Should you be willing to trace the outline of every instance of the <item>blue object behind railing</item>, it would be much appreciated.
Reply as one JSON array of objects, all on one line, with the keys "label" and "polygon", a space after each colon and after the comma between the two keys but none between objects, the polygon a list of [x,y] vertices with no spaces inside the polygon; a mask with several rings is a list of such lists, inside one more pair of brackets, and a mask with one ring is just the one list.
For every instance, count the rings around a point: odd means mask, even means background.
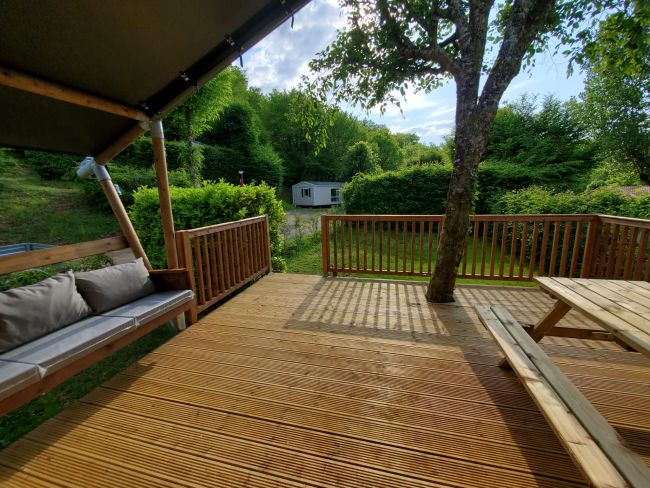
[{"label": "blue object behind railing", "polygon": [[52,245],[41,244],[37,243],[18,243],[20,244],[15,244],[0,246],[0,256],[4,256],[8,255],[21,253],[25,252],[53,247]]}]

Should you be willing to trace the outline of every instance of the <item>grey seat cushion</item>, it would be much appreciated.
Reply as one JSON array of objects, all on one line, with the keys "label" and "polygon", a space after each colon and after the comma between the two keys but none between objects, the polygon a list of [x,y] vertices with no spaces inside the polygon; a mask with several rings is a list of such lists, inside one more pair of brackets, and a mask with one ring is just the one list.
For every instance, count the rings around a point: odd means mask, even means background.
[{"label": "grey seat cushion", "polygon": [[102,316],[130,317],[136,320],[137,325],[144,324],[169,311],[184,302],[192,300],[195,294],[190,290],[184,290],[180,291],[166,291],[158,292],[136,300],[130,303],[103,313]]},{"label": "grey seat cushion", "polygon": [[148,273],[141,257],[132,262],[91,271],[75,273],[76,285],[78,290],[89,305],[95,314],[99,314],[155,292],[155,286]]},{"label": "grey seat cushion", "polygon": [[27,364],[16,362],[0,361],[0,400],[4,399],[15,393],[39,381],[40,377],[38,369],[35,365]]},{"label": "grey seat cushion", "polygon": [[24,344],[77,321],[91,314],[91,309],[78,292],[75,286],[75,278],[73,272],[69,272],[59,274],[33,285],[16,288],[0,293],[0,352],[4,352]]},{"label": "grey seat cushion", "polygon": [[0,360],[20,362],[37,366],[41,377],[44,377],[110,342],[134,329],[135,325],[135,319],[126,317],[91,316],[67,327],[58,330],[48,335],[0,355]]}]

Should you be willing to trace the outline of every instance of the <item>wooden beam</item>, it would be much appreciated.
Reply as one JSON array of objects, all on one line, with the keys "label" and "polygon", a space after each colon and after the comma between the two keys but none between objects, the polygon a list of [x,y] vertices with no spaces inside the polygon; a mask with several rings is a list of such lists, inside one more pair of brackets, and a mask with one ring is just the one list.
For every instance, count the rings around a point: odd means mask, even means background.
[{"label": "wooden beam", "polygon": [[147,128],[142,126],[139,122],[128,130],[94,157],[97,164],[102,165],[106,164],[124,150],[140,136],[146,132]]},{"label": "wooden beam", "polygon": [[75,259],[86,257],[126,248],[128,244],[123,236],[117,236],[93,241],[59,246],[17,254],[4,256],[0,256],[0,275],[37,267],[46,266]]},{"label": "wooden beam", "polygon": [[164,135],[162,123],[161,119],[154,119],[151,125],[151,134],[155,169],[157,181],[164,241],[167,263],[167,267],[171,269],[178,268],[178,260],[172,209],[168,177],[166,157],[164,142]]},{"label": "wooden beam", "polygon": [[136,257],[142,257],[142,258],[147,269],[151,270],[152,267],[141,244],[133,226],[119,196],[116,191],[111,178],[99,180],[104,192],[120,226],[123,234]]},{"label": "wooden beam", "polygon": [[19,90],[84,107],[89,108],[140,121],[148,121],[149,117],[141,110],[135,107],[84,92],[80,90],[48,81],[4,67],[0,67],[0,84]]}]

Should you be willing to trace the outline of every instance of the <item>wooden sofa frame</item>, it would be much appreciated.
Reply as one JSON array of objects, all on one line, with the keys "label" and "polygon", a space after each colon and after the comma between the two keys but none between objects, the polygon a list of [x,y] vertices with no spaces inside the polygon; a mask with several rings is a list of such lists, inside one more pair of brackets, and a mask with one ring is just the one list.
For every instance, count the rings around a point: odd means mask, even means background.
[{"label": "wooden sofa frame", "polygon": [[[189,311],[193,305],[193,300],[189,300],[165,313],[117,338],[112,342],[93,351],[21,390],[16,392],[0,401],[0,415],[6,414],[42,394],[109,355],[154,330],[163,324],[171,321],[184,313],[189,321]],[[126,240],[121,235],[99,240],[44,249],[19,254],[0,257],[0,275],[73,260],[128,248]],[[158,290],[191,290],[190,277],[186,269],[174,269],[172,270],[149,270],[150,276]]]},{"label": "wooden sofa frame", "polygon": [[505,308],[499,307],[475,306],[478,316],[504,353],[507,363],[515,372],[578,468],[592,487],[615,488],[631,487],[638,488],[650,486],[650,470],[642,458],[627,446],[625,442],[590,402],[550,359],[536,342]]}]

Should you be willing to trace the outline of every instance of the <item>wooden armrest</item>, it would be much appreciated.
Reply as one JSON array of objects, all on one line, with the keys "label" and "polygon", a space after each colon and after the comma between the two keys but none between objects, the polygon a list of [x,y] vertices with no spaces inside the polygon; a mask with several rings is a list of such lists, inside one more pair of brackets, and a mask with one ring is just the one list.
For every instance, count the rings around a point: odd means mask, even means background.
[{"label": "wooden armrest", "polygon": [[153,270],[148,273],[155,285],[157,290],[161,291],[176,290],[186,290],[191,289],[191,285],[190,276],[188,270],[184,268],[177,269],[171,269]]}]

